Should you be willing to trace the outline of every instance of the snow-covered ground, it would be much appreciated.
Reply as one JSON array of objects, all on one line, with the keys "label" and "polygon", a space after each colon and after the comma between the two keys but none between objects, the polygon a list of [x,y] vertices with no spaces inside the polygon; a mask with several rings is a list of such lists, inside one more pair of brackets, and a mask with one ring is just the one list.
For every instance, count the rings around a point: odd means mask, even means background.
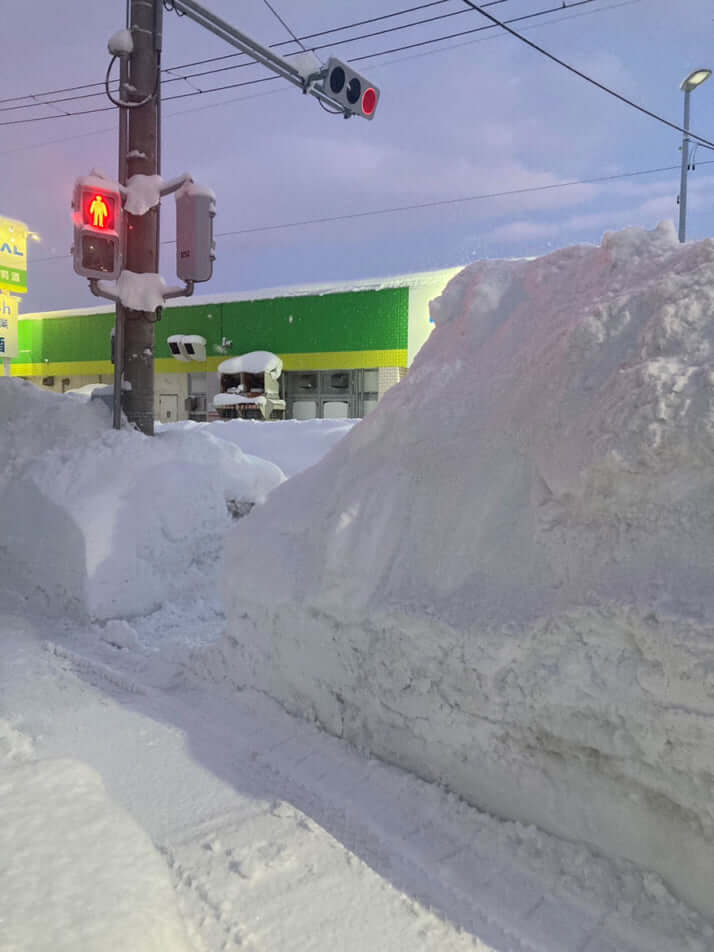
[{"label": "snow-covered ground", "polygon": [[244,453],[256,456],[274,463],[289,477],[315,464],[326,455],[333,445],[341,440],[357,421],[353,420],[282,420],[279,426],[266,428],[261,421],[233,419],[203,424],[189,421],[173,424],[157,424],[157,432],[167,429],[191,430],[198,427],[228,442],[236,443]]},{"label": "snow-covered ground", "polygon": [[[159,427],[153,441],[128,430],[113,432],[104,405],[0,379],[0,591],[0,952],[192,950],[450,952],[713,952],[711,880],[712,665],[707,571],[711,572],[709,367],[711,242],[679,247],[662,231],[609,237],[601,249],[571,249],[538,262],[477,265],[452,283],[436,309],[437,330],[408,377],[366,421],[183,424]],[[620,791],[636,829],[655,845],[662,833],[648,818],[655,803],[699,826],[699,844],[672,843],[672,860],[694,881],[689,889],[653,861],[638,866],[602,838],[603,818],[616,818],[611,791]],[[582,824],[564,839],[544,832],[520,808],[530,795],[539,816],[555,808]],[[546,765],[549,786],[537,785],[529,772]],[[306,713],[343,738],[285,711]],[[426,780],[373,757],[405,763]],[[215,586],[221,574],[228,620]],[[607,573],[613,551],[622,570]],[[585,562],[593,577],[582,595]]]}]

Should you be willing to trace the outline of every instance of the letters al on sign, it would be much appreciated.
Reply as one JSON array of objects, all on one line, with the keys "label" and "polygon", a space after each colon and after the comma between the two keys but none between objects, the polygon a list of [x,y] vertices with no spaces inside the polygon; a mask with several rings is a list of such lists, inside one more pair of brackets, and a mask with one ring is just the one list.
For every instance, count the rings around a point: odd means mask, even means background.
[{"label": "letters al on sign", "polygon": [[27,292],[27,240],[28,228],[24,223],[14,220],[0,217],[0,290],[23,294]]},{"label": "letters al on sign", "polygon": [[4,350],[1,357],[17,358],[18,354],[18,307],[20,299],[0,291],[0,337],[4,342]]}]

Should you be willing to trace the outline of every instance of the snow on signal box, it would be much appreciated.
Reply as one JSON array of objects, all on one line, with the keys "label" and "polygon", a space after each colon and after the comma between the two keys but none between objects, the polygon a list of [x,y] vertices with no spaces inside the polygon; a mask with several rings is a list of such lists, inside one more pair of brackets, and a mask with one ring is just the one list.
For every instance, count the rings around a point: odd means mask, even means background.
[{"label": "snow on signal box", "polygon": [[122,271],[123,220],[122,197],[120,191],[96,176],[76,179],[73,200],[74,239],[73,252],[74,270],[83,277],[116,280]]}]

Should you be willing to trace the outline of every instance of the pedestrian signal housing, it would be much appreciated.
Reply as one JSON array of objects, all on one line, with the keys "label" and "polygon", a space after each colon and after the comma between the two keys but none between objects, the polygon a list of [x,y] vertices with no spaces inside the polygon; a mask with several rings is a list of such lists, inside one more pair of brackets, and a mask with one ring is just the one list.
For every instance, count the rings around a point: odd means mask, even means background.
[{"label": "pedestrian signal housing", "polygon": [[213,222],[216,212],[216,197],[212,191],[191,181],[180,188],[175,194],[176,212],[176,267],[178,277],[184,281],[203,282],[210,280],[213,270],[213,262],[215,258],[215,244],[213,236]]},{"label": "pedestrian signal housing", "polygon": [[332,57],[328,60],[327,71],[323,84],[323,91],[338,103],[344,110],[347,115],[357,115],[371,120],[374,116],[379,100],[379,89],[345,63]]},{"label": "pedestrian signal housing", "polygon": [[95,176],[76,179],[72,205],[74,226],[73,260],[75,272],[87,278],[117,279],[121,272],[123,263],[122,258],[123,217],[122,196],[118,189],[113,189],[109,184],[105,185]]}]

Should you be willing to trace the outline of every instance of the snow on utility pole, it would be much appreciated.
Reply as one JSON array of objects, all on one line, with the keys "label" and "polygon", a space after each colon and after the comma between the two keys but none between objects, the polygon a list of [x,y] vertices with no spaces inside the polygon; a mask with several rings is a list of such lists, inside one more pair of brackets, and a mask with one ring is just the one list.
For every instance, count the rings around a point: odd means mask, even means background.
[{"label": "snow on utility pole", "polygon": [[[73,259],[75,272],[88,279],[92,293],[116,302],[114,350],[113,426],[120,428],[122,407],[129,421],[149,436],[154,434],[154,353],[155,325],[165,299],[192,295],[195,283],[211,280],[215,253],[213,226],[216,204],[213,192],[194,183],[188,172],[165,184],[160,177],[161,157],[160,76],[163,0],[129,0],[126,28],[115,33],[107,43],[112,57],[105,80],[105,93],[119,109],[119,181],[113,183],[98,171],[76,179],[72,203],[74,230]],[[173,0],[165,7],[184,15],[328,106],[335,115],[374,118],[380,91],[347,64],[331,56],[325,66],[308,50],[289,60],[247,36],[193,0]],[[184,286],[167,288],[158,272],[160,199],[175,192],[176,206],[176,271]],[[118,99],[111,91],[109,78],[114,60],[121,61]],[[198,350],[178,358],[203,360]],[[109,279],[117,282],[114,291],[106,286]]]}]

